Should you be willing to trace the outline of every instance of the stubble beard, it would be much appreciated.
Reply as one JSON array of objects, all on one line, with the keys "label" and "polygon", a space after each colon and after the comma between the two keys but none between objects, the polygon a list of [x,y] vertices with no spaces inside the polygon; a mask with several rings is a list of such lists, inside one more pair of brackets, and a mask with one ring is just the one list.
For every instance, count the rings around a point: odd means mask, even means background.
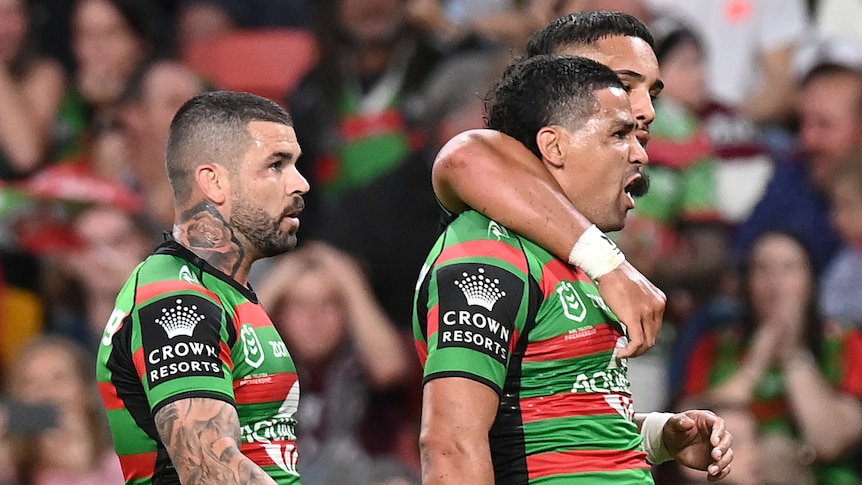
[{"label": "stubble beard", "polygon": [[286,233],[281,227],[282,217],[271,217],[262,209],[246,203],[245,199],[238,199],[231,210],[230,223],[236,230],[244,236],[251,246],[251,250],[259,253],[264,257],[271,257],[283,254],[295,248],[297,243],[297,238],[294,232]]}]

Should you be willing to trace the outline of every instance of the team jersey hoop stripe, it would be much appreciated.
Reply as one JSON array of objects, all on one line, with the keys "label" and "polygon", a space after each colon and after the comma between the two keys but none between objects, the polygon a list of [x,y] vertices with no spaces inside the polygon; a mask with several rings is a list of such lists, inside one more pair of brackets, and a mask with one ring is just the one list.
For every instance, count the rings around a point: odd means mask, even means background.
[{"label": "team jersey hoop stripe", "polygon": [[857,398],[862,397],[862,332],[855,330],[847,337],[845,348],[843,354],[843,367],[845,371],[839,388],[843,391]]},{"label": "team jersey hoop stripe", "polygon": [[528,273],[527,263],[523,251],[503,241],[483,240],[475,240],[473,241],[468,241],[445,248],[441,253],[436,262],[437,266],[458,259],[469,258],[473,259],[481,257],[495,258],[503,260],[513,265],[524,274]]},{"label": "team jersey hoop stripe", "polygon": [[608,402],[607,397],[614,396],[622,396],[630,400],[631,395],[616,393],[612,394],[594,393],[575,393],[567,392],[567,393],[520,399],[522,418],[524,423],[528,423],[551,419],[581,416],[610,415],[620,414]]},{"label": "team jersey hoop stripe", "polygon": [[564,452],[530,455],[527,459],[530,480],[556,475],[596,472],[612,472],[651,468],[646,459],[646,453],[642,451],[593,450],[574,450]]},{"label": "team jersey hoop stripe", "polygon": [[156,298],[163,297],[170,293],[181,292],[188,292],[194,294],[202,294],[213,300],[219,305],[221,305],[221,300],[216,294],[201,285],[187,282],[183,280],[172,280],[157,282],[145,285],[137,289],[135,301],[136,305],[140,305],[152,299]]},{"label": "team jersey hoop stripe", "polygon": [[548,339],[530,343],[525,351],[524,362],[541,362],[579,358],[603,352],[612,352],[615,348],[617,340],[624,335],[609,324],[605,323],[591,327],[584,328]]},{"label": "team jersey hoop stripe", "polygon": [[578,268],[569,265],[558,259],[553,259],[546,264],[542,269],[542,279],[540,285],[544,294],[545,298],[549,298],[555,292],[556,288],[560,281],[585,282],[590,284],[594,284],[584,271]]},{"label": "team jersey hoop stripe", "polygon": [[277,446],[282,452],[287,451],[288,454],[296,454],[297,449],[295,440],[274,440],[267,443],[258,442],[242,443],[241,448],[241,452],[259,466],[264,467],[280,466],[274,460],[270,453],[267,451],[267,447],[273,447]]},{"label": "team jersey hoop stripe", "polygon": [[152,477],[154,472],[157,460],[157,452],[147,452],[138,454],[119,456],[119,458],[124,477],[127,482],[137,479]]},{"label": "team jersey hoop stripe", "polygon": [[279,374],[257,377],[249,377],[235,382],[234,387],[234,396],[237,405],[284,401],[298,378],[296,373],[279,373]]},{"label": "team jersey hoop stripe", "polygon": [[99,390],[107,411],[117,410],[121,410],[125,408],[124,402],[118,395],[116,387],[112,382],[99,382],[98,384]]}]

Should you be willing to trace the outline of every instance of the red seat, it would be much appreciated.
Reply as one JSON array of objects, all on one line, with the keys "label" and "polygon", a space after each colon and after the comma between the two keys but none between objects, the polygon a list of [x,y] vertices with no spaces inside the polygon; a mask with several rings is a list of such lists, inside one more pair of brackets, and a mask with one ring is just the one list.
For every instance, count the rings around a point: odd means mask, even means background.
[{"label": "red seat", "polygon": [[189,47],[183,56],[185,63],[220,88],[237,91],[245,91],[269,98],[281,104],[300,80],[317,63],[318,53],[316,41],[312,33],[301,29],[248,29],[233,32]]}]

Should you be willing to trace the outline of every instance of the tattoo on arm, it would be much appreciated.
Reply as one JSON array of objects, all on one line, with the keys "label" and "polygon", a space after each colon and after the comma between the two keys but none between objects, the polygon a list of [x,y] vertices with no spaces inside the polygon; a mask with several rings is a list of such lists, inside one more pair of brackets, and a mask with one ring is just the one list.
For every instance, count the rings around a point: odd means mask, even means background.
[{"label": "tattoo on arm", "polygon": [[176,235],[178,240],[198,254],[207,254],[203,257],[212,265],[232,277],[236,275],[245,256],[245,251],[236,236],[233,229],[210,201],[204,201],[183,212],[176,226],[180,233]]},{"label": "tattoo on arm", "polygon": [[178,473],[183,485],[201,485],[208,484],[231,485],[252,485],[265,484],[270,485],[276,483],[261,468],[240,452],[239,448],[241,441],[239,421],[234,407],[223,401],[207,398],[192,398],[180,400],[165,406],[155,415],[155,423],[159,434]]}]

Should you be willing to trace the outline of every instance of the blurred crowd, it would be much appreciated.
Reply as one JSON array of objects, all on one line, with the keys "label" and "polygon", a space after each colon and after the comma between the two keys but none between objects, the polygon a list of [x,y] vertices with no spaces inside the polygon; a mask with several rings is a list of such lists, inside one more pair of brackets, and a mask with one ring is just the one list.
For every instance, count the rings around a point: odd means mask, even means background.
[{"label": "blurred crowd", "polygon": [[[704,407],[721,412],[734,432],[736,457],[728,484],[862,485],[862,59],[862,2],[855,0],[109,0],[0,0],[0,389],[0,485],[122,484],[123,478],[107,438],[93,373],[93,356],[122,283],[173,225],[172,191],[165,174],[163,154],[172,115],[190,96],[211,89],[250,90],[279,102],[291,112],[303,154],[298,166],[311,182],[297,250],[257,266],[250,279],[296,361],[302,384],[299,430],[303,484],[419,484],[417,442],[422,379],[410,332],[413,292],[421,264],[440,230],[440,211],[430,183],[430,167],[439,148],[457,132],[484,126],[484,95],[534,31],[562,14],[586,10],[621,10],[639,17],[652,28],[665,89],[655,102],[657,114],[648,148],[652,185],[615,238],[633,264],[668,294],[666,319],[658,346],[628,363],[638,411]],[[654,469],[659,485],[701,483],[669,464]]]}]

